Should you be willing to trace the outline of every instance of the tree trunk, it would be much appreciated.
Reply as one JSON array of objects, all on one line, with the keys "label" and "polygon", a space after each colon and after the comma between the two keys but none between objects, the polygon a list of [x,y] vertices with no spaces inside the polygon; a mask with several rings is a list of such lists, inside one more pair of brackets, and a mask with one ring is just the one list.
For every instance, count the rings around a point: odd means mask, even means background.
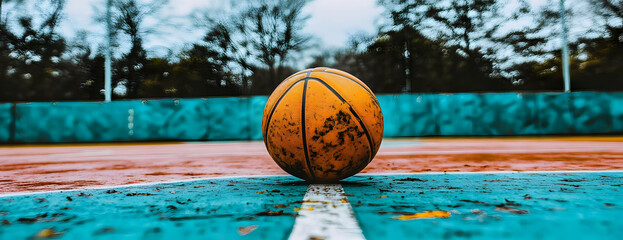
[{"label": "tree trunk", "polygon": [[270,84],[269,93],[275,88],[275,78],[276,78],[275,74],[275,70],[274,63],[270,63],[269,66],[269,80]]},{"label": "tree trunk", "polygon": [[242,82],[243,86],[242,91],[242,95],[244,96],[251,95],[249,94],[248,85],[248,78],[242,74]]}]

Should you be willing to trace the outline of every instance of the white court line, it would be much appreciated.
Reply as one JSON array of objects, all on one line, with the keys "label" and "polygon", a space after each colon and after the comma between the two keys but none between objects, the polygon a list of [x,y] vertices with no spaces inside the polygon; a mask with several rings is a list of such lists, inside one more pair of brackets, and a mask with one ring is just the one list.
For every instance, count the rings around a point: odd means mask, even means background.
[{"label": "white court line", "polygon": [[289,238],[291,240],[307,240],[316,238],[330,240],[364,240],[365,238],[359,225],[354,215],[352,208],[342,187],[341,184],[310,184],[306,193],[300,210]]},{"label": "white court line", "polygon": [[390,155],[391,156],[398,156],[421,155],[448,155],[471,154],[487,154],[510,153],[575,153],[579,152],[584,153],[596,153],[600,152],[619,153],[623,151],[620,149],[610,147],[602,148],[595,148],[589,147],[585,148],[577,147],[575,148],[555,148],[533,149],[502,149],[480,150],[425,150],[403,151],[393,151],[390,149],[381,149],[377,155],[382,156]]},{"label": "white court line", "polygon": [[519,174],[537,174],[541,173],[545,174],[552,173],[623,173],[623,170],[560,170],[538,171],[534,171],[483,171],[461,172],[448,171],[446,172],[396,172],[374,173],[361,173],[354,176],[372,176],[395,175],[444,175],[442,174],[451,175],[466,175],[489,174],[512,174],[510,173]]},{"label": "white court line", "polygon": [[25,195],[43,194],[48,193],[66,192],[77,191],[96,190],[117,188],[136,187],[154,185],[160,184],[181,183],[208,180],[237,179],[235,178],[255,178],[276,177],[280,177],[291,176],[284,174],[282,175],[243,175],[221,176],[213,177],[197,178],[177,180],[161,181],[148,182],[128,184],[116,185],[103,185],[93,186],[81,187],[70,189],[53,190],[43,191],[26,191],[10,193],[6,193],[0,194],[0,197],[20,196]]},{"label": "white court line", "polygon": [[[8,193],[0,193],[0,197],[6,197],[28,195],[64,192],[94,190],[131,187],[144,186],[173,183],[181,183],[206,180],[232,179],[239,178],[258,178],[291,176],[286,174],[281,175],[244,175],[222,176],[214,177],[196,178],[179,180],[161,181],[128,184],[116,185],[101,185],[58,190],[38,191],[27,191]],[[469,172],[419,172],[403,173],[399,172],[377,173],[360,173],[355,176],[370,176],[393,175],[427,175],[450,174],[496,174],[519,173],[531,174],[546,173],[597,173],[601,172],[606,173],[616,173],[623,172],[623,170],[561,170],[557,171],[491,171]]]}]

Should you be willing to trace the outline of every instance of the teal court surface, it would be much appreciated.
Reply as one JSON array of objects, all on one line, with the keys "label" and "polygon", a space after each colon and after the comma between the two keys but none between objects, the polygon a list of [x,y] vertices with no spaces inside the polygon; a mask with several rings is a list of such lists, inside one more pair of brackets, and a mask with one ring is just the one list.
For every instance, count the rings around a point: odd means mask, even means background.
[{"label": "teal court surface", "polygon": [[[562,172],[493,172],[471,173],[383,174],[358,175],[332,185],[311,185],[293,177],[281,176],[227,177],[85,189],[34,193],[7,193],[0,196],[0,239],[238,239],[522,239],[623,239],[623,208],[623,171],[586,171]],[[314,189],[328,194],[313,194]]]}]

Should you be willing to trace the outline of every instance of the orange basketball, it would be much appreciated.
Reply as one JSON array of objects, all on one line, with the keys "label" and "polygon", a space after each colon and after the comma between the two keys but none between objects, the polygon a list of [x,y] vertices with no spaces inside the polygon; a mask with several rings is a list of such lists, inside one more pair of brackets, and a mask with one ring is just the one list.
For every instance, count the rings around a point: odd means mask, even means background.
[{"label": "orange basketball", "polygon": [[292,75],[283,81],[269,97],[263,113],[263,138],[268,151],[276,163],[285,171],[299,178],[314,182],[332,182],[349,177],[359,172],[369,164],[379,149],[383,133],[383,119],[381,110],[375,95],[362,81],[343,71],[327,68],[315,68],[301,71]]}]

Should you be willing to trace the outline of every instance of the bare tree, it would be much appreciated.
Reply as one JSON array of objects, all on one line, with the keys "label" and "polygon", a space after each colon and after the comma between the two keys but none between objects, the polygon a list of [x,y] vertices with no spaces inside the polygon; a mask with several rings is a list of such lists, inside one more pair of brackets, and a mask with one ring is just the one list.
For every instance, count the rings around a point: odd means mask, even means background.
[{"label": "bare tree", "polygon": [[242,37],[240,45],[250,48],[249,53],[257,60],[268,68],[269,87],[275,87],[278,83],[282,73],[282,70],[289,56],[294,52],[304,49],[310,38],[300,32],[306,19],[302,14],[302,9],[308,1],[288,0],[286,1],[263,1],[255,5],[252,4],[247,10],[242,12],[235,24],[235,28],[238,30]]},{"label": "bare tree", "polygon": [[602,18],[605,22],[605,28],[613,39],[618,39],[619,42],[623,43],[623,0],[591,0],[591,1],[595,14]]},{"label": "bare tree", "polygon": [[[113,25],[115,30],[129,37],[131,46],[129,52],[123,55],[123,57],[118,63],[120,71],[118,71],[119,76],[118,81],[124,82],[127,89],[126,96],[132,98],[138,97],[138,92],[139,86],[143,78],[140,72],[146,61],[146,51],[143,45],[144,34],[150,31],[143,26],[145,18],[156,13],[166,4],[167,0],[156,0],[149,3],[141,3],[136,0],[115,0],[113,3]],[[113,36],[118,37],[115,32]]]},{"label": "bare tree", "polygon": [[3,3],[17,2],[15,3],[20,4],[24,2],[24,0],[0,0],[0,23],[4,22],[4,20],[2,20],[2,19],[3,8],[2,10]]},{"label": "bare tree", "polygon": [[231,11],[223,17],[219,18],[217,13],[206,11],[199,25],[208,29],[204,42],[208,46],[224,54],[227,58],[230,71],[235,73],[244,93],[249,94],[249,81],[253,87],[253,92],[262,94],[270,93],[287,72],[289,61],[293,55],[309,46],[310,37],[301,31],[307,18],[301,11],[308,1],[286,0],[282,1],[276,0],[248,1],[242,4],[238,1],[232,0],[230,4]]}]

